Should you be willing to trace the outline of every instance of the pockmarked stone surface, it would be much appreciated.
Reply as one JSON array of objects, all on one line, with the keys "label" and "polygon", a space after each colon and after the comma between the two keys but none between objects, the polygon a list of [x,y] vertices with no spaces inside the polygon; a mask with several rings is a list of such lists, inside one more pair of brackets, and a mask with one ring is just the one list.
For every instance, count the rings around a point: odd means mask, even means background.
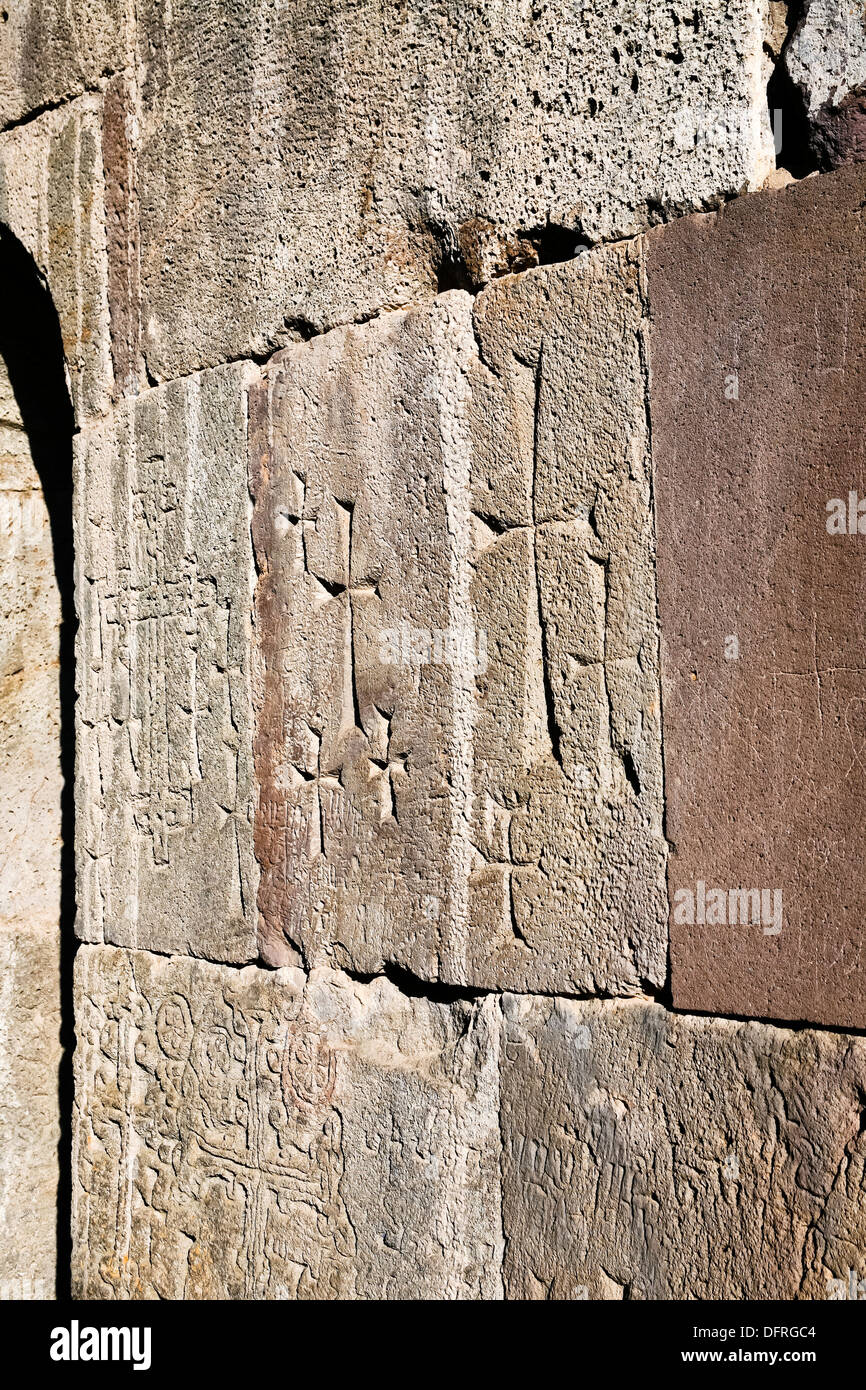
[{"label": "pockmarked stone surface", "polygon": [[866,811],[863,770],[866,753],[866,627],[862,599],[866,562],[866,473],[864,467],[866,292],[861,253],[866,168],[854,166],[732,204],[719,216],[687,219],[648,237],[648,279],[652,318],[652,393],[665,750],[673,995],[677,1008],[864,1027],[866,1022],[862,876],[857,832]]},{"label": "pockmarked stone surface", "polygon": [[41,1300],[55,1297],[57,1253],[58,1188],[61,1176],[58,1146],[62,1135],[58,1082],[61,1060],[60,941],[56,916],[50,932],[4,921],[0,926],[0,1118],[0,1219],[5,1233],[0,1261],[0,1300]]},{"label": "pockmarked stone surface", "polygon": [[106,422],[83,431],[76,441],[76,494],[78,745],[77,793],[78,932],[84,939],[240,962],[254,957],[256,873],[252,849],[252,763],[250,631],[254,579],[247,484],[247,386],[255,369],[242,365],[213,370],[126,401]]},{"label": "pockmarked stone surface", "polygon": [[60,602],[54,574],[49,516],[20,413],[5,366],[0,358],[0,824],[0,1202],[0,1299],[47,1298],[54,1296],[60,1115],[57,1081],[60,1056],[60,993],[61,803],[59,655]]},{"label": "pockmarked stone surface", "polygon": [[576,8],[563,0],[452,3],[360,6],[340,0],[174,0],[147,0],[136,8],[142,77],[136,184],[141,207],[142,324],[148,370],[158,380],[283,344],[291,337],[425,299],[454,282],[455,264],[475,282],[543,260],[563,260],[577,242],[629,236],[653,220],[760,185],[774,163],[766,98],[771,5],[765,0],[711,0],[683,13],[659,0],[617,7],[600,0]]},{"label": "pockmarked stone surface", "polygon": [[809,122],[809,141],[821,168],[834,168],[849,162],[866,160],[866,9],[860,0],[808,0],[785,57],[788,74],[801,91]]},{"label": "pockmarked stone surface", "polygon": [[49,511],[5,364],[0,357],[0,680],[3,692],[0,719],[4,795],[0,804],[3,850],[0,860],[0,911],[7,924],[56,930],[60,893],[60,799],[62,783],[59,752],[59,657],[60,599],[55,576]]},{"label": "pockmarked stone surface", "polygon": [[[110,403],[113,387],[109,326],[108,271],[102,141],[102,97],[89,93],[68,107],[47,112],[25,126],[0,134],[0,222],[5,223],[29,252],[46,279],[59,320],[75,410],[79,421],[103,414]],[[1,42],[8,25],[1,25]]]},{"label": "pockmarked stone surface", "polygon": [[866,1277],[866,1135],[862,1124],[866,1073],[866,1040],[812,1031],[792,1032],[761,1023],[682,1017],[643,1001],[590,1002],[505,996],[502,1059],[504,1282],[506,1299],[847,1299]]},{"label": "pockmarked stone surface", "polygon": [[866,18],[861,0],[806,0],[803,16],[797,27],[786,55],[786,63],[789,74],[802,89],[807,100],[810,115],[815,115],[824,105],[837,106],[855,89],[866,86]]},{"label": "pockmarked stone surface", "polygon": [[52,0],[16,0],[5,9],[0,31],[0,125],[4,126],[97,86],[103,73],[119,68],[123,63],[125,23],[131,17],[132,7],[128,0],[65,0],[61,5]]},{"label": "pockmarked stone surface", "polygon": [[383,978],[365,985],[331,971],[235,969],[102,947],[82,947],[76,961],[77,1017],[73,1292],[83,1298],[492,1298],[500,1295],[500,1237],[497,1008],[493,1000],[447,1005],[409,998]]},{"label": "pockmarked stone surface", "polygon": [[639,267],[634,245],[491,287],[474,304],[460,291],[443,297],[434,308],[390,315],[280,354],[251,400],[251,458],[257,588],[256,841],[262,952],[270,963],[325,962],[372,974],[391,961],[424,978],[482,987],[632,993],[664,979],[666,952],[657,643]]}]

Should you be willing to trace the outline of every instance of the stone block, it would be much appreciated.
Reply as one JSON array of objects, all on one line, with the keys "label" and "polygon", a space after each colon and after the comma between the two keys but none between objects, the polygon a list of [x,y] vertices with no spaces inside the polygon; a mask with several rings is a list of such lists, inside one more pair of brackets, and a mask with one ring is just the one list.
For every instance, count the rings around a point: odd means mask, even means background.
[{"label": "stone block", "polygon": [[866,160],[866,12],[859,0],[808,0],[785,56],[788,74],[801,93],[807,117],[809,144],[821,168],[830,169],[846,163]]},{"label": "stone block", "polygon": [[240,969],[100,947],[82,947],[76,961],[77,1019],[73,1292],[83,1298],[257,1299],[494,1298],[501,1294],[497,1010],[493,1001],[446,1004],[408,997],[383,978],[364,985],[334,971]]},{"label": "stone block", "polygon": [[190,952],[218,960],[241,961],[255,957],[255,865],[252,852],[252,763],[250,631],[254,580],[247,480],[247,387],[255,369],[243,364],[219,369],[129,399],[104,422],[81,432],[76,441],[77,674],[78,690],[77,838],[79,933],[85,940],[104,940],[153,950]]},{"label": "stone block", "polygon": [[60,1030],[60,944],[56,918],[48,930],[23,921],[13,926],[5,920],[0,931],[0,1123],[0,1217],[4,1234],[0,1260],[0,1299],[50,1299],[55,1291],[61,1119],[58,1092],[61,1057]]},{"label": "stone block", "polygon": [[787,69],[792,78],[803,91],[810,115],[814,116],[825,106],[839,106],[851,92],[866,85],[866,22],[862,5],[856,0],[806,0],[803,14],[795,30],[786,54]]},{"label": "stone block", "polygon": [[48,511],[6,369],[0,359],[0,1136],[0,1221],[4,1235],[0,1257],[0,1299],[49,1298],[54,1294],[60,1123],[58,1076],[60,1061],[60,987],[61,803],[59,652],[60,603],[54,572]]},{"label": "stone block", "polygon": [[866,1027],[859,845],[851,833],[866,813],[863,776],[866,630],[862,600],[866,555],[862,417],[866,303],[861,257],[866,168],[852,167],[737,202],[716,217],[686,219],[646,239],[651,310],[652,422],[656,489],[667,827],[674,849],[669,864],[673,998],[681,1009],[823,1023],[848,1028]]},{"label": "stone block", "polygon": [[257,854],[261,868],[262,950],[272,964],[290,963],[298,946],[307,960],[376,974],[388,960],[424,978],[480,987],[630,993],[664,980],[666,951],[657,649],[640,278],[636,247],[629,245],[491,287],[475,303],[456,291],[429,309],[399,312],[286,351],[270,365],[251,405],[251,455],[257,564]]},{"label": "stone block", "polygon": [[163,381],[202,366],[271,349],[297,336],[425,299],[465,276],[476,282],[532,263],[566,259],[580,239],[593,242],[633,235],[652,221],[759,186],[775,162],[766,103],[768,0],[711,0],[683,14],[660,0],[574,5],[557,0],[430,4],[358,6],[338,0],[174,0],[146,0],[137,7],[142,79],[136,189],[140,200],[144,350],[151,377]]},{"label": "stone block", "polygon": [[128,0],[65,0],[61,5],[51,0],[17,0],[4,11],[0,31],[0,127],[22,120],[43,108],[49,107],[97,86],[102,75],[123,65],[125,27],[132,14]]},{"label": "stone block", "polygon": [[866,1155],[863,1109],[866,1078],[866,1040],[814,1031],[793,1032],[760,1023],[679,1016],[643,1001],[588,1002],[507,996],[503,1002],[502,1079],[504,1282],[506,1299],[774,1300],[846,1298],[852,1271],[857,1282],[864,1280]]}]

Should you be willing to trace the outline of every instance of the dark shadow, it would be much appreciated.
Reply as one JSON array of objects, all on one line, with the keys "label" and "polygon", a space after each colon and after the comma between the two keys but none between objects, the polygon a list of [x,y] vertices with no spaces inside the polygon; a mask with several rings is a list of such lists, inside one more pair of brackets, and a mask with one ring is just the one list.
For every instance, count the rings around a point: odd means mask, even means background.
[{"label": "dark shadow", "polygon": [[776,144],[776,162],[779,169],[783,168],[800,180],[816,170],[817,165],[812,145],[805,95],[789,76],[786,59],[788,50],[804,16],[804,0],[792,0],[788,8],[786,36],[767,87],[770,120]]},{"label": "dark shadow", "polygon": [[74,1044],[72,997],[75,903],[74,839],[74,770],[75,748],[74,713],[74,640],[76,624],[73,583],[72,479],[73,409],[67,382],[64,349],[58,316],[47,284],[29,252],[7,227],[0,223],[0,349],[28,439],[32,457],[43,491],[50,520],[55,574],[60,600],[61,620],[59,662],[62,851],[61,855],[60,962],[62,1056],[58,1079],[60,1119],[58,1208],[57,1213],[57,1298],[69,1297],[71,1256],[71,1198],[72,1052]]}]

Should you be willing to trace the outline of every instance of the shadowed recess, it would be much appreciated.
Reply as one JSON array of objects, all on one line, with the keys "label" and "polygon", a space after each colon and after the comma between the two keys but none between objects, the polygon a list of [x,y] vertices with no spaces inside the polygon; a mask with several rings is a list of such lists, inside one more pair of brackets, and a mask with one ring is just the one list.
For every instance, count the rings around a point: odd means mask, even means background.
[{"label": "shadowed recess", "polygon": [[74,879],[74,649],[75,621],[73,579],[72,503],[72,442],[74,419],[67,378],[62,336],[58,316],[46,281],[31,255],[8,228],[0,223],[0,350],[28,439],[32,459],[42,487],[50,521],[55,576],[60,600],[61,623],[59,638],[60,755],[63,786],[61,797],[61,892],[60,913],[61,1041],[63,1050],[58,1079],[60,1113],[59,1180],[57,1211],[57,1297],[68,1296],[71,1247],[70,1225],[73,1013],[72,1008],[72,963],[74,951],[75,884]]}]

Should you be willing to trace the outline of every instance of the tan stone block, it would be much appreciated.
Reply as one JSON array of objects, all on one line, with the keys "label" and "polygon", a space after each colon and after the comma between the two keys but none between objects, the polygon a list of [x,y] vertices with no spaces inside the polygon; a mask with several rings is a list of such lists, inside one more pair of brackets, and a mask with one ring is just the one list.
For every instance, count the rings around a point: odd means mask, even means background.
[{"label": "tan stone block", "polygon": [[35,667],[56,666],[58,654],[58,630],[60,623],[60,601],[55,573],[50,517],[21,415],[5,365],[0,357],[0,679],[18,676]]},{"label": "tan stone block", "polygon": [[288,350],[272,363],[251,407],[252,492],[258,568],[257,842],[263,951],[272,963],[288,963],[287,943],[306,956],[373,974],[390,960],[425,978],[483,987],[630,993],[663,981],[666,949],[657,650],[641,299],[636,248],[631,245],[491,287],[475,304],[456,292],[431,309],[400,313]]},{"label": "tan stone block", "polygon": [[54,1297],[57,1230],[57,1199],[60,1170],[60,1113],[58,1099],[58,1076],[61,1060],[59,938],[56,919],[48,931],[35,929],[29,922],[3,923],[0,932],[0,1206],[3,1240],[0,1252],[0,1298],[11,1299]]},{"label": "tan stone block", "polygon": [[866,1079],[866,1039],[679,1015],[642,1001],[588,1002],[506,996],[502,1056],[503,1214],[506,1243],[504,1274],[506,1298],[764,1300],[843,1298],[853,1269],[857,1282],[866,1276],[864,1083]]},{"label": "tan stone block", "polygon": [[498,1033],[494,1001],[446,1004],[408,998],[384,978],[363,985],[331,971],[238,969],[98,947],[82,947],[76,963],[77,1023],[73,1293],[84,1298],[492,1298],[500,1295],[501,1242],[498,1179]]},{"label": "tan stone block", "polygon": [[55,578],[48,512],[5,366],[0,359],[0,1224],[4,1233],[0,1258],[0,1298],[49,1298],[54,1292],[59,1167],[60,1105],[57,1087],[60,1058],[60,985],[61,803],[59,652],[60,602]]},{"label": "tan stone block", "polygon": [[250,636],[253,575],[246,468],[247,450],[246,389],[255,372],[248,366],[233,366],[195,376],[128,401],[103,424],[84,431],[76,440],[76,520],[78,635],[77,851],[80,936],[151,949],[188,951],[220,960],[246,960],[255,955],[255,865],[252,855]]},{"label": "tan stone block", "polygon": [[61,828],[60,802],[63,785],[60,763],[60,701],[58,665],[54,663],[28,668],[0,680],[0,903],[0,935],[36,927],[59,934],[60,902]]}]

